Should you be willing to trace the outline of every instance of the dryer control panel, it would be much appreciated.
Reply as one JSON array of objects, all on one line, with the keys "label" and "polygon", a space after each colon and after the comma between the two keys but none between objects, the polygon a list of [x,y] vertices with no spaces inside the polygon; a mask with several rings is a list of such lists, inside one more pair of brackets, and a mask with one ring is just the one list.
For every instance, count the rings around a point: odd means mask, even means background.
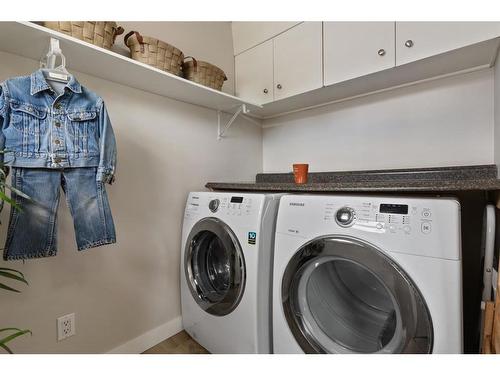
[{"label": "dryer control panel", "polygon": [[426,198],[378,196],[329,196],[289,195],[281,198],[277,223],[277,232],[309,239],[326,235],[344,235],[363,239],[376,244],[385,244],[387,240],[395,251],[420,255],[455,259],[460,256],[456,252],[448,254],[448,248],[456,249],[461,247],[449,245],[460,241],[460,206],[454,198]]},{"label": "dryer control panel", "polygon": [[364,202],[350,206],[345,206],[335,209],[335,204],[326,202],[324,219],[327,221],[334,219],[337,224],[342,227],[349,227],[355,225],[394,234],[399,233],[408,235],[416,230],[424,234],[430,234],[432,231],[432,208],[419,205],[392,203],[387,199],[387,203],[369,202]]}]

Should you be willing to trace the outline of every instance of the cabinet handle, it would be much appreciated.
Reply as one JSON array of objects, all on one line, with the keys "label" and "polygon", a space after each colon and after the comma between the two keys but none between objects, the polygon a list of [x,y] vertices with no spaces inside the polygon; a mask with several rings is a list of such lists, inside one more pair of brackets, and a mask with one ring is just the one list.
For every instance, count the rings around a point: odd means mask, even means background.
[{"label": "cabinet handle", "polygon": [[412,40],[408,40],[405,42],[405,46],[408,48],[409,48],[413,47],[414,43]]},{"label": "cabinet handle", "polygon": [[379,56],[384,56],[386,53],[385,49],[379,49],[377,53],[378,53]]},{"label": "cabinet handle", "polygon": [[262,91],[266,94],[268,93],[268,89],[266,88]]},{"label": "cabinet handle", "polygon": [[282,85],[281,84],[277,84],[277,86],[275,86],[279,89],[282,89]]}]

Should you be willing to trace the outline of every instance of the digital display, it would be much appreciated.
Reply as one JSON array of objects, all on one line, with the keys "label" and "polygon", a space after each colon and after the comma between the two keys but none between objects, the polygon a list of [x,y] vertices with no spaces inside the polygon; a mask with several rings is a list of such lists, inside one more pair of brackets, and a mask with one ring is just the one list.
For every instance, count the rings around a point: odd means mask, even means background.
[{"label": "digital display", "polygon": [[407,215],[408,213],[408,205],[394,204],[380,204],[380,208],[379,212],[381,213],[394,214],[398,214]]},{"label": "digital display", "polygon": [[240,197],[235,196],[231,197],[230,203],[240,203],[240,205],[243,201],[243,197]]}]

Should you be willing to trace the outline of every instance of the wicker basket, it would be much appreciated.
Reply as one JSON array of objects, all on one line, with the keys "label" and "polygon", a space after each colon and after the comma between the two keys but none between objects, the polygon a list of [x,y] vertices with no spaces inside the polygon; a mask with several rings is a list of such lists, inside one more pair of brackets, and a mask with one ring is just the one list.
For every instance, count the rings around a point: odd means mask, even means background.
[{"label": "wicker basket", "polygon": [[175,47],[165,42],[151,37],[143,36],[136,31],[130,31],[124,38],[125,43],[130,49],[132,59],[139,61],[168,72],[178,76],[182,76],[182,63],[184,59],[184,55],[182,51]]},{"label": "wicker basket", "polygon": [[51,21],[49,22],[43,22],[44,26],[51,29],[71,36],[103,48],[110,49],[114,43],[117,35],[123,34],[124,30],[122,27],[117,26],[116,22],[108,21]]},{"label": "wicker basket", "polygon": [[190,61],[184,61],[183,66],[184,78],[189,80],[212,88],[221,91],[224,81],[228,80],[223,70],[212,64],[203,61],[197,60],[190,56],[185,59],[193,59]]}]

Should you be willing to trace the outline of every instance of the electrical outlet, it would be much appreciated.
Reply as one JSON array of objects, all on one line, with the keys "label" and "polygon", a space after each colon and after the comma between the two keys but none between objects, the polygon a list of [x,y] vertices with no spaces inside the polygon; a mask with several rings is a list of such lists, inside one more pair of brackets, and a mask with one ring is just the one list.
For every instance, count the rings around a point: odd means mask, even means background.
[{"label": "electrical outlet", "polygon": [[57,331],[58,341],[60,341],[76,334],[75,323],[75,315],[76,314],[73,313],[57,318]]}]

